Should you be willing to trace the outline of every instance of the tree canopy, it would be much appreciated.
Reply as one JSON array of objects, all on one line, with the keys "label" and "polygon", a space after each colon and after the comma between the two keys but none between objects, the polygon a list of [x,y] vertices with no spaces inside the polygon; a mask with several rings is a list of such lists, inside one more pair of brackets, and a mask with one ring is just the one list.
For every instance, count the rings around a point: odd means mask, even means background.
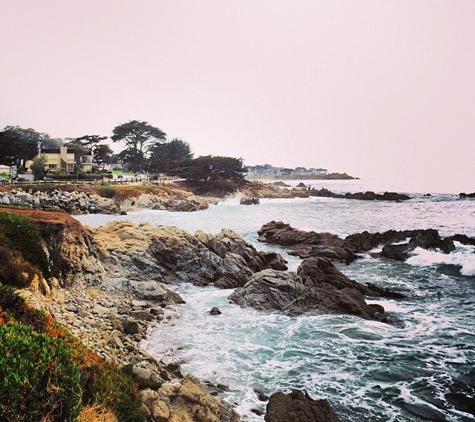
[{"label": "tree canopy", "polygon": [[180,139],[175,138],[169,142],[155,144],[151,149],[151,154],[149,164],[149,171],[159,173],[165,173],[169,175],[177,175],[183,165],[193,158],[190,145],[186,142]]},{"label": "tree canopy", "polygon": [[45,156],[43,155],[39,156],[39,155],[33,159],[33,163],[31,164],[30,169],[32,172],[34,176],[35,180],[41,180],[46,176],[46,172],[45,167],[46,169],[47,160]]},{"label": "tree canopy", "polygon": [[69,139],[65,146],[67,146],[75,149],[76,151],[81,152],[91,151],[94,147],[95,149],[101,141],[107,139],[107,136],[91,135],[87,135],[73,139]]},{"label": "tree canopy", "polygon": [[200,181],[208,184],[219,185],[231,184],[242,185],[245,181],[244,175],[247,172],[243,166],[243,160],[240,158],[217,156],[201,156],[188,162],[187,166],[182,169],[179,175],[187,179],[188,180],[197,182]]},{"label": "tree canopy", "polygon": [[149,155],[150,149],[155,145],[166,139],[166,135],[162,130],[142,121],[135,120],[116,126],[113,130],[112,141],[117,142],[124,142],[126,146],[125,150],[120,154],[123,159],[127,159],[135,171],[140,171],[143,169],[145,162]]},{"label": "tree canopy", "polygon": [[100,170],[104,170],[106,164],[110,164],[111,162],[111,158],[113,154],[113,152],[109,145],[104,144],[100,144],[95,146],[93,159],[96,164],[102,169]]},{"label": "tree canopy", "polygon": [[32,129],[23,129],[16,127],[7,126],[0,134],[0,148],[1,152],[0,157],[0,164],[11,166],[15,165],[19,166],[24,164],[27,160],[32,159],[38,152],[38,142],[41,135]]}]

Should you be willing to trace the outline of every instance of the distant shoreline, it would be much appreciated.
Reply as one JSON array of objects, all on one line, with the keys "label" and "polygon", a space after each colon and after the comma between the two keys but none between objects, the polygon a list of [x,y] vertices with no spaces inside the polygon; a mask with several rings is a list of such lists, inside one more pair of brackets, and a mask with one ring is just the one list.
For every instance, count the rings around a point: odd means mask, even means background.
[{"label": "distant shoreline", "polygon": [[267,174],[263,175],[255,174],[245,176],[246,180],[357,180],[360,178],[351,176],[345,173],[331,173],[326,175],[308,174],[292,174],[288,175],[276,174]]}]

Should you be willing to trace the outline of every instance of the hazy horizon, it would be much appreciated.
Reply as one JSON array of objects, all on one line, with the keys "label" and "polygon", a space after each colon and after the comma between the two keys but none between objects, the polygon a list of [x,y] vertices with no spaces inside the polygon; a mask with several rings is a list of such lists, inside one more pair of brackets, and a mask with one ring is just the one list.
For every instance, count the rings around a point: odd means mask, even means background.
[{"label": "hazy horizon", "polygon": [[452,2],[442,1],[302,0],[298,2],[267,0],[147,1],[87,1],[77,2],[19,0],[14,2],[0,0],[0,89],[0,130],[9,125],[31,128],[59,138],[96,134],[110,137],[115,126],[130,120],[144,120],[167,133],[168,140],[177,137],[189,142],[195,155],[223,155],[243,158],[246,165],[268,164],[285,167],[321,167],[357,177],[442,192],[474,192],[475,52],[475,1],[465,0]]}]

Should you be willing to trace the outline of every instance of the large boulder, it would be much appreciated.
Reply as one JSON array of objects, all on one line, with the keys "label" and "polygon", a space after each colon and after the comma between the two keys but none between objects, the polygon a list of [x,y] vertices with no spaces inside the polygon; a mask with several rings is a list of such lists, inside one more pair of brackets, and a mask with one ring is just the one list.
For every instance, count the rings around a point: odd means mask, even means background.
[{"label": "large boulder", "polygon": [[306,392],[295,390],[288,394],[280,392],[273,394],[270,398],[267,407],[265,418],[265,422],[339,422],[340,420],[326,399],[315,400],[309,396]]},{"label": "large boulder", "polygon": [[244,287],[236,289],[229,297],[232,302],[244,307],[251,307],[261,310],[278,310],[290,315],[299,315],[307,312],[318,313],[351,314],[367,319],[383,319],[384,308],[378,305],[368,305],[365,301],[364,294],[371,294],[375,296],[386,296],[385,290],[362,285],[350,279],[340,272],[329,260],[322,258],[311,258],[303,261],[297,272],[283,273],[273,270],[265,270],[253,275]]}]

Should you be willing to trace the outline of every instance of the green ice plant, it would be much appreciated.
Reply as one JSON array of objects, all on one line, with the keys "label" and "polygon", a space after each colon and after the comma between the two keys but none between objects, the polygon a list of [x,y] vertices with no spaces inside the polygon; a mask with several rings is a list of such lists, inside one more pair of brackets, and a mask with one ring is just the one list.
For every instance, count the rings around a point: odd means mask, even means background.
[{"label": "green ice plant", "polygon": [[23,421],[72,421],[76,420],[81,409],[82,390],[81,385],[81,374],[79,366],[71,359],[72,349],[59,339],[40,333],[34,332],[31,327],[17,322],[5,322],[0,325],[0,342],[2,349],[0,356],[0,371],[2,375],[0,383],[0,420],[7,420],[12,422]]},{"label": "green ice plant", "polygon": [[130,422],[145,422],[145,418],[140,411],[140,399],[137,386],[130,371],[126,371],[104,360],[98,355],[90,351],[74,336],[53,320],[52,316],[29,306],[24,299],[10,286],[0,284],[0,421],[33,421],[38,422],[71,421],[76,420],[81,405],[101,404],[113,411],[119,420]]}]

